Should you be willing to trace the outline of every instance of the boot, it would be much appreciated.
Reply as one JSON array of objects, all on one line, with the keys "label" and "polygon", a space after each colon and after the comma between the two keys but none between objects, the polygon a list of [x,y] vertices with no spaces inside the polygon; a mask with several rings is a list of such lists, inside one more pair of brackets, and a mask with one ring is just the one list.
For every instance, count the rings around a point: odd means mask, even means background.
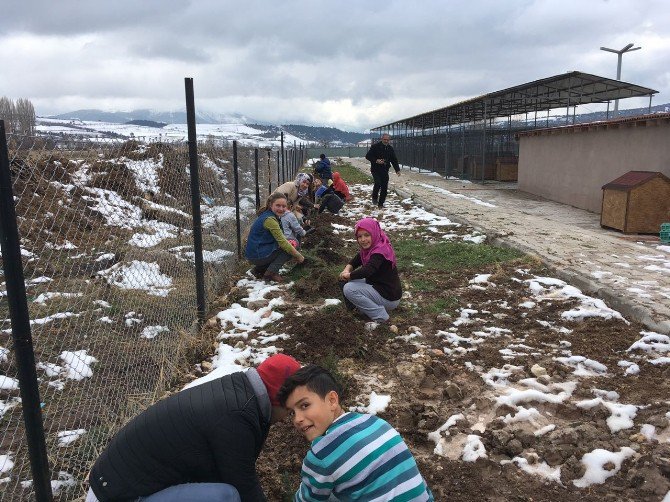
[{"label": "boot", "polygon": [[263,276],[263,278],[266,282],[270,282],[274,281],[275,282],[280,283],[284,282],[282,276],[277,273],[273,272],[266,272]]}]

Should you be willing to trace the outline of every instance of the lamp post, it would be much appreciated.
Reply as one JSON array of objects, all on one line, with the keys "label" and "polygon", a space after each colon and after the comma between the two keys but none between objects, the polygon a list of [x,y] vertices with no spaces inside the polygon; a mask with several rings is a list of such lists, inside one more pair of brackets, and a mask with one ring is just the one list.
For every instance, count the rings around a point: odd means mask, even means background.
[{"label": "lamp post", "polygon": [[[617,72],[617,80],[621,80],[621,75],[622,57],[624,53],[632,51],[641,49],[641,47],[633,47],[634,43],[630,43],[626,45],[626,46],[619,50],[604,47],[600,47],[601,50],[614,53],[618,55]],[[618,107],[619,99],[615,99],[614,115],[616,116],[618,113]]]}]

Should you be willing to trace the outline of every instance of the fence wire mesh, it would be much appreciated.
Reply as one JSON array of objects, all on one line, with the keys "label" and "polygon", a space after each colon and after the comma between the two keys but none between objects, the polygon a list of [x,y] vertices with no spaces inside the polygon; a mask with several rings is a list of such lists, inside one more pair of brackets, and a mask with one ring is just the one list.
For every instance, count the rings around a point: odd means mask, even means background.
[{"label": "fence wire mesh", "polygon": [[[8,136],[9,155],[35,355],[54,500],[74,500],[83,496],[84,482],[91,465],[119,427],[174,386],[184,372],[183,355],[197,340],[193,229],[188,145],[184,142],[94,141]],[[205,286],[208,301],[218,295],[237,253],[232,147],[227,142],[210,140],[198,144]],[[0,437],[0,500],[32,500],[30,465],[20,404],[16,364],[14,358],[5,282],[0,286]],[[255,153],[253,148],[240,148],[238,152],[241,225],[244,230],[256,213]],[[282,179],[276,151],[259,149],[258,193],[261,203]]]}]

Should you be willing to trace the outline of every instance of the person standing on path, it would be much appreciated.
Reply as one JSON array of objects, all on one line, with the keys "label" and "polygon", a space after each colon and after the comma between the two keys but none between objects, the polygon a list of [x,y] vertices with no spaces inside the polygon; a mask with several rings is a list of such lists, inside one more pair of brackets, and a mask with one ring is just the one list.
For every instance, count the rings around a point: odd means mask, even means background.
[{"label": "person standing on path", "polygon": [[400,176],[400,167],[395,153],[393,148],[390,144],[390,136],[386,133],[381,136],[381,141],[372,145],[365,157],[371,164],[371,171],[374,182],[372,196],[372,202],[382,209],[386,198],[388,189],[389,175],[389,169],[392,164],[397,175]]}]

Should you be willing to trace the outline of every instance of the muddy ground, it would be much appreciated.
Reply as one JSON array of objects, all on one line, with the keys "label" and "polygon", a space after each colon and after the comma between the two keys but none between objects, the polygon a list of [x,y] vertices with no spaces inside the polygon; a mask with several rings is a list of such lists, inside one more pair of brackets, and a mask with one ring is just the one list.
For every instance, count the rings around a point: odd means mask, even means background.
[{"label": "muddy ground", "polygon": [[[324,306],[325,298],[340,298],[337,273],[358,250],[350,232],[356,219],[370,213],[381,218],[393,243],[410,239],[429,247],[443,240],[446,226],[439,233],[426,222],[413,225],[404,217],[413,204],[392,196],[383,213],[366,206],[367,188],[353,187],[357,199],[339,216],[323,214],[316,221],[317,231],[305,240],[306,264],[287,273],[294,283],[249,306],[257,309],[274,297],[283,297],[285,304],[275,308],[285,316],[275,324],[263,327],[263,334],[286,334],[290,337],[272,342],[276,347],[306,363],[319,363],[335,371],[346,388],[345,407],[367,406],[371,391],[391,396],[390,405],[379,415],[398,429],[417,459],[421,471],[438,500],[547,501],[598,500],[661,500],[670,489],[670,450],[668,424],[670,365],[655,365],[629,349],[641,336],[644,326],[618,318],[587,317],[580,321],[567,320],[562,314],[581,305],[579,301],[554,295],[540,300],[532,295],[528,282],[534,277],[555,277],[550,271],[528,257],[508,257],[502,261],[445,270],[410,260],[398,262],[405,295],[389,323],[370,330],[365,321],[347,311],[343,304]],[[257,466],[270,500],[285,500],[299,485],[300,465],[309,445],[286,423],[273,427]],[[615,474],[602,483],[579,488],[573,483],[585,475],[584,455],[596,449],[618,452],[624,447],[630,453]],[[470,435],[479,435],[487,456],[468,463],[462,458],[463,444]],[[618,418],[625,404],[637,406],[631,424],[613,432],[609,420]],[[468,226],[449,226],[450,240],[458,242],[473,234]],[[511,389],[531,395],[534,389],[544,397],[510,401]],[[243,287],[232,290],[225,301],[240,301],[246,293]],[[624,360],[638,364],[640,373],[625,374]],[[558,359],[583,355],[583,365]],[[463,418],[444,428],[446,420],[461,413]],[[641,434],[642,425],[653,426],[654,434]],[[616,462],[606,462],[605,471],[617,471]],[[485,282],[473,280],[483,274],[491,274]],[[474,254],[483,245],[471,244]],[[583,402],[601,398],[587,407]],[[259,335],[251,333],[245,343]]]}]

